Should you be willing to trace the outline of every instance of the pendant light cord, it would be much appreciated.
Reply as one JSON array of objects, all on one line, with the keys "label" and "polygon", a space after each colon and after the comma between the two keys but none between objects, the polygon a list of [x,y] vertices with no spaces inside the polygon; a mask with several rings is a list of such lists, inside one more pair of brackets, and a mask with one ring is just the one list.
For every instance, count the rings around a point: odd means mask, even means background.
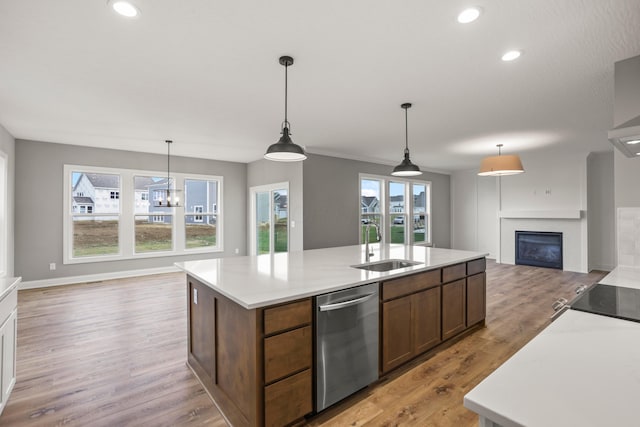
[{"label": "pendant light cord", "polygon": [[409,153],[408,144],[408,112],[406,107],[405,109],[405,152]]},{"label": "pendant light cord", "polygon": [[170,148],[172,141],[170,140],[166,140],[167,146],[167,153],[168,151],[167,160],[167,191],[170,191]]},{"label": "pendant light cord", "polygon": [[285,104],[284,102],[285,108],[285,116],[284,125],[285,127],[289,127],[289,123],[287,118],[288,96],[288,63],[289,62],[285,63]]}]

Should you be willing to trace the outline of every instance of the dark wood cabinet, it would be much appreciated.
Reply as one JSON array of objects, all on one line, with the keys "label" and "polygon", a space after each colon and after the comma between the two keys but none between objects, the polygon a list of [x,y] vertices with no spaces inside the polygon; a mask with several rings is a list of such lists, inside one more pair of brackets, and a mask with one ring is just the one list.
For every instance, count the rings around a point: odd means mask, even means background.
[{"label": "dark wood cabinet", "polygon": [[469,327],[481,322],[485,319],[486,313],[486,272],[480,273],[467,277],[466,300],[466,325]]},{"label": "dark wood cabinet", "polygon": [[414,343],[416,355],[424,352],[434,347],[441,342],[441,312],[440,308],[441,292],[440,286],[412,295],[412,311],[414,318]]},{"label": "dark wood cabinet", "polygon": [[442,338],[445,340],[454,336],[463,331],[466,327],[466,278],[442,285]]},{"label": "dark wood cabinet", "polygon": [[188,288],[189,292],[188,298],[189,304],[189,352],[196,359],[203,370],[209,378],[215,378],[215,300],[214,293],[209,287],[190,280]]},{"label": "dark wood cabinet", "polygon": [[382,286],[381,335],[381,372],[385,373],[418,355],[432,348],[441,341],[440,320],[440,289],[441,271],[438,269],[384,282]]},{"label": "dark wood cabinet", "polygon": [[411,359],[414,355],[412,305],[412,297],[410,295],[387,302],[382,304],[382,320],[381,371],[386,372]]},{"label": "dark wood cabinet", "polygon": [[188,275],[188,364],[231,424],[235,426],[282,426],[297,421],[313,410],[312,368],[312,306],[310,298],[290,303],[264,308],[246,309]]},{"label": "dark wood cabinet", "polygon": [[[232,426],[282,426],[298,422],[313,411],[313,310],[311,298],[255,309],[246,309],[188,274],[188,364]],[[381,285],[380,316],[380,370],[383,374],[436,347],[444,341],[485,320],[486,292],[485,260],[482,258],[384,281]]]}]

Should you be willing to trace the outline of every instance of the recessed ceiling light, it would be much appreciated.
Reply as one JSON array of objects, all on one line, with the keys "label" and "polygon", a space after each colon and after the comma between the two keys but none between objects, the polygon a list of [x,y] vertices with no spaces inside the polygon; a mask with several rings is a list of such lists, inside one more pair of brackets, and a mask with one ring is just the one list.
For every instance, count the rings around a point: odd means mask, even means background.
[{"label": "recessed ceiling light", "polygon": [[478,7],[471,7],[464,10],[458,15],[457,19],[459,23],[464,23],[462,24],[470,23],[474,21],[479,17],[481,13],[481,9]]},{"label": "recessed ceiling light", "polygon": [[132,3],[128,1],[120,0],[109,0],[108,3],[113,10],[119,14],[128,18],[136,18],[140,15],[140,10]]},{"label": "recessed ceiling light", "polygon": [[640,143],[640,139],[634,139],[632,140],[626,141],[626,144],[631,145],[639,144]]},{"label": "recessed ceiling light", "polygon": [[512,50],[503,54],[502,59],[504,61],[512,61],[520,57],[522,53],[521,51],[517,50]]}]

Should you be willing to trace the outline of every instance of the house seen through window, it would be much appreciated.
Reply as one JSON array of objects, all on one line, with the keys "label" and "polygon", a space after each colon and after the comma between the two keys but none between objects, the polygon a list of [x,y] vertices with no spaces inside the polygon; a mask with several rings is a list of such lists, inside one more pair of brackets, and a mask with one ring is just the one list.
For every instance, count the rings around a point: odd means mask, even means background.
[{"label": "house seen through window", "polygon": [[[367,225],[376,224],[380,229],[383,242],[409,244],[427,244],[431,242],[430,217],[430,182],[424,181],[406,180],[402,179],[372,176],[361,176],[360,181],[360,241],[364,243]],[[376,229],[369,225],[370,242],[376,241]]]},{"label": "house seen through window", "polygon": [[[64,262],[69,263],[132,258],[138,256],[163,256],[191,251],[222,251],[219,225],[221,216],[220,207],[220,187],[223,177],[177,174],[167,182],[167,177],[162,172],[148,173],[120,169],[87,167],[65,165]],[[185,207],[156,206],[153,201],[162,199],[168,187],[183,189],[185,196]],[[130,202],[121,203],[123,199]]]}]

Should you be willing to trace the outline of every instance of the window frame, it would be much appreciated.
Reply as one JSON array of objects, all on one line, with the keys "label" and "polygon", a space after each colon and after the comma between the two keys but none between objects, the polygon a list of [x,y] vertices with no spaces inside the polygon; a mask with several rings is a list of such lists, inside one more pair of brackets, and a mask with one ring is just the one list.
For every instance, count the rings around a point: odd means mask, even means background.
[{"label": "window frame", "polygon": [[[359,190],[358,201],[359,243],[364,245],[362,229],[363,224],[361,220],[363,215],[362,208],[362,180],[371,180],[381,182],[380,199],[381,208],[379,213],[370,213],[371,216],[376,215],[380,217],[380,232],[382,237],[381,243],[390,243],[391,237],[391,227],[395,217],[400,216],[404,217],[405,237],[405,245],[432,246],[431,207],[431,191],[432,183],[431,181],[391,176],[383,176],[372,174],[360,173],[358,185]],[[425,223],[427,230],[425,237],[425,241],[419,242],[414,241],[413,225],[414,207],[413,188],[414,184],[424,185],[426,202],[425,211]],[[403,212],[391,212],[390,193],[390,183],[404,183],[404,208]],[[409,238],[407,242],[407,235]]]},{"label": "window frame", "polygon": [[[136,259],[152,258],[200,253],[213,253],[224,252],[223,225],[223,196],[224,180],[222,176],[216,175],[207,175],[175,172],[170,174],[176,188],[184,189],[185,180],[192,179],[217,181],[218,190],[216,203],[218,210],[216,216],[217,234],[216,245],[199,248],[186,248],[185,225],[185,214],[183,206],[172,208],[167,212],[162,212],[162,216],[170,216],[172,220],[172,250],[135,253],[135,218],[139,216],[154,215],[153,209],[153,202],[149,201],[149,212],[143,214],[135,212],[135,193],[134,176],[166,176],[166,171],[139,170],[81,165],[65,164],[63,181],[63,264],[76,264]],[[107,200],[119,200],[119,213],[115,214],[100,213],[82,214],[72,212],[73,198],[71,178],[73,172],[86,173],[114,174],[120,176],[120,188],[118,194],[118,199],[111,199],[110,193]],[[73,226],[72,222],[74,214],[78,216],[118,216],[118,240],[119,250],[117,254],[79,257],[73,257]]]}]

